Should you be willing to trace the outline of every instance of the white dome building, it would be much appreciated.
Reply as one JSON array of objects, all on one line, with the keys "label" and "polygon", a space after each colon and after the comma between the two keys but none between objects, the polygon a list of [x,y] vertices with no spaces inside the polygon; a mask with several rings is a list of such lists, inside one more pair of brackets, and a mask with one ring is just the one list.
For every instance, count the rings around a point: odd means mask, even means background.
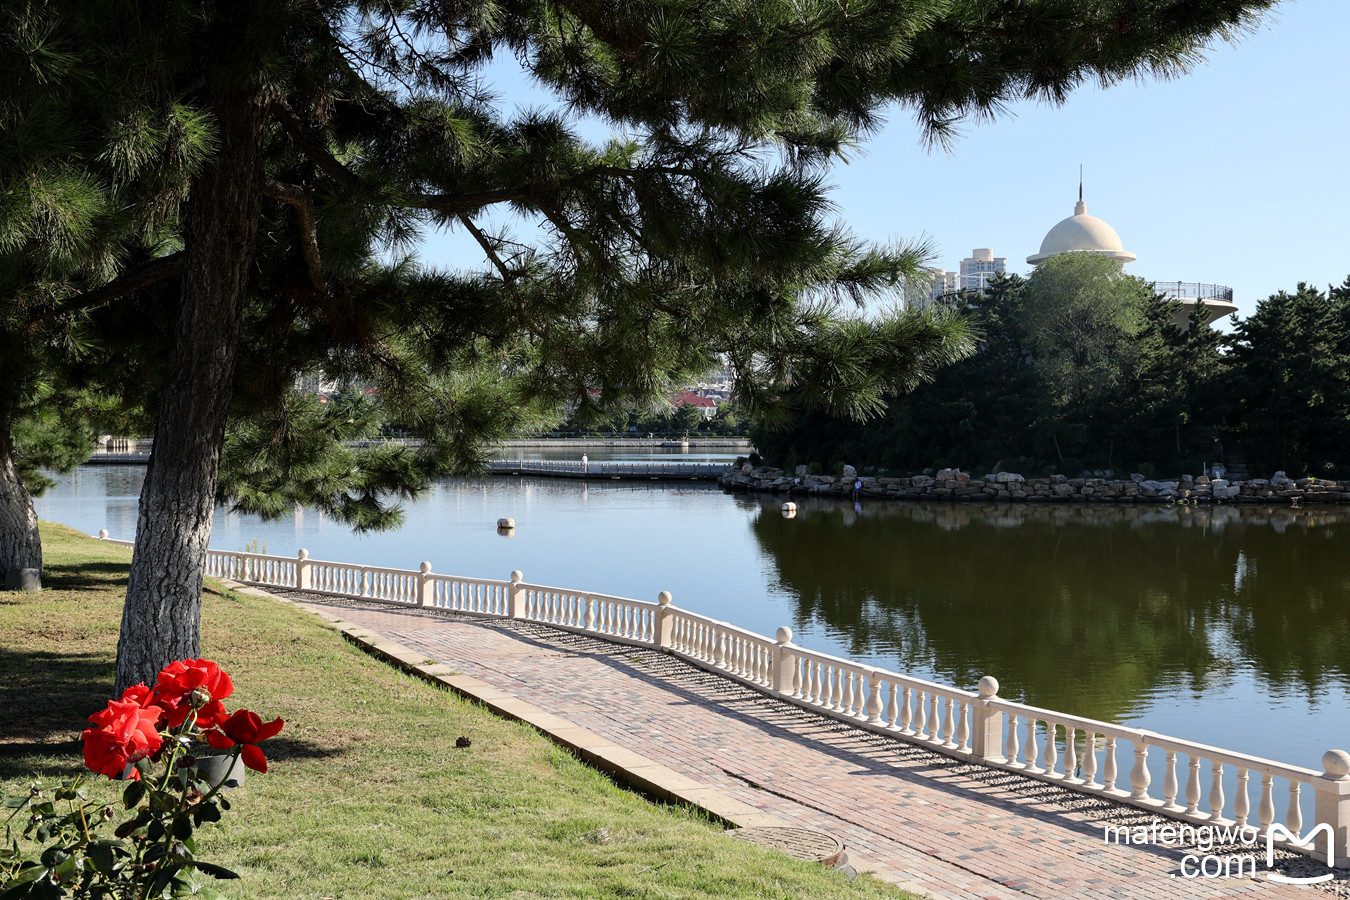
[{"label": "white dome building", "polygon": [[[1136,254],[1125,250],[1118,234],[1106,221],[1087,214],[1080,183],[1080,196],[1074,208],[1074,215],[1059,222],[1045,235],[1038,253],[1027,257],[1028,264],[1038,265],[1053,255],[1068,252],[1086,252],[1118,260],[1122,265],[1136,260]],[[1223,285],[1177,282],[1155,282],[1155,290],[1173,300],[1179,301],[1183,307],[1174,318],[1175,327],[1182,330],[1187,329],[1191,310],[1202,307],[1207,325],[1226,315],[1236,312],[1232,289]]]},{"label": "white dome building", "polygon": [[1100,218],[1087,214],[1080,187],[1080,197],[1074,208],[1074,215],[1059,222],[1046,235],[1037,254],[1027,257],[1028,264],[1037,265],[1053,255],[1066,252],[1087,252],[1112,258],[1124,263],[1132,262],[1137,258],[1135,254],[1124,250],[1120,237],[1112,227]]}]

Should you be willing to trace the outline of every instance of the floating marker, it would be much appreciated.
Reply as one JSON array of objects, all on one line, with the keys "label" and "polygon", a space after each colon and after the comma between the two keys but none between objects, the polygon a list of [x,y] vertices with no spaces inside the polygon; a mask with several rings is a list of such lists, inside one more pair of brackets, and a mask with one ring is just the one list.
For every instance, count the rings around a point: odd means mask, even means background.
[{"label": "floating marker", "polygon": [[510,530],[515,528],[515,522],[513,518],[509,517],[502,517],[497,520],[497,526],[499,530]]}]

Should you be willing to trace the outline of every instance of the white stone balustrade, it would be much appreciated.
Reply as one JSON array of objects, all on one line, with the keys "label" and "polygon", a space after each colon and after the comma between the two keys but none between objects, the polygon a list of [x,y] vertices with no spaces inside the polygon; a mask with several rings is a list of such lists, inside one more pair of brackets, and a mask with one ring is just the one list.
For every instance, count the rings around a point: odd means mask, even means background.
[{"label": "white stone balustrade", "polygon": [[[983,677],[974,693],[879,669],[794,645],[792,629],[783,626],[773,639],[673,606],[670,593],[662,591],[655,603],[526,583],[519,569],[506,582],[437,574],[426,561],[416,571],[312,560],[303,548],[294,558],[209,549],[206,574],[256,584],[413,607],[439,608],[471,615],[527,620],[626,644],[655,647],[781,699],[866,729],[918,743],[955,757],[1013,771],[1090,794],[1106,796],[1188,822],[1255,827],[1262,841],[1275,823],[1298,836],[1304,831],[1302,799],[1310,797],[1314,826],[1329,825],[1334,839],[1314,846],[1311,854],[1326,862],[1329,849],[1337,866],[1350,866],[1350,752],[1332,749],[1323,755],[1321,772],[1149,732],[1034,707],[998,698],[999,682],[992,676]],[[1161,797],[1153,795],[1150,752],[1153,764],[1162,766]],[[1287,795],[1285,821],[1276,823],[1277,793]],[[1234,786],[1231,818],[1227,818],[1227,782]],[[98,539],[128,547],[134,542],[111,540],[104,529]]]}]

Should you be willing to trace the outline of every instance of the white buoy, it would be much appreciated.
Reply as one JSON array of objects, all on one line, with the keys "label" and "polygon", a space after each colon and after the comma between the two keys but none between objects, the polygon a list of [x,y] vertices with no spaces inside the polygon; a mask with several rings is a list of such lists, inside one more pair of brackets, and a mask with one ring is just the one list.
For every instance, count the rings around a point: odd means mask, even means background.
[{"label": "white buoy", "polygon": [[793,502],[789,501],[782,504],[781,508],[783,512],[795,512],[797,509],[797,504]]},{"label": "white buoy", "polygon": [[497,527],[500,529],[515,529],[515,522],[513,518],[509,517],[502,517],[497,520]]}]

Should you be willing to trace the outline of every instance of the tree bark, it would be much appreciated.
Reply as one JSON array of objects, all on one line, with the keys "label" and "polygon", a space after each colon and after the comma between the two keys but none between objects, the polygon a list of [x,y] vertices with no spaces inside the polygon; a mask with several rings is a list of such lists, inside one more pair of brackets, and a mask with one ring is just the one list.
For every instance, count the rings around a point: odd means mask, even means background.
[{"label": "tree bark", "polygon": [[259,88],[215,88],[208,100],[219,129],[220,148],[212,164],[193,182],[185,216],[182,290],[154,438],[154,446],[140,498],[136,541],[118,647],[116,694],[139,682],[152,683],[158,671],[171,661],[200,656],[200,608],[204,568],[216,497],[221,448],[232,394],[242,315],[261,207],[263,182],[262,141],[267,106]]},{"label": "tree bark", "polygon": [[20,479],[13,461],[10,443],[7,437],[0,437],[0,586],[5,590],[41,590],[42,550],[38,522],[30,494]]}]

